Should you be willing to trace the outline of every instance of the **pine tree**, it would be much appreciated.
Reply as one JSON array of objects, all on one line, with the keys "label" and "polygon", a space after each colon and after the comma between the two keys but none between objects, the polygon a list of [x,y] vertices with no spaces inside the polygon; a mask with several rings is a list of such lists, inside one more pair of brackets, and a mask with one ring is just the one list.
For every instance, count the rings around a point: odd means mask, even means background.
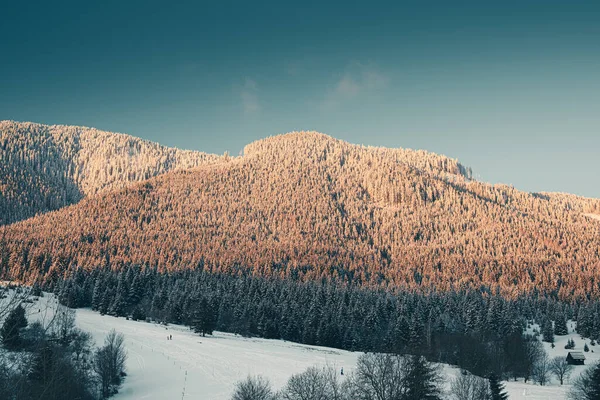
[{"label": "pine tree", "polygon": [[414,355],[410,357],[408,364],[408,370],[406,373],[406,394],[404,398],[406,400],[441,400],[442,398],[441,391],[438,385],[440,380],[439,373],[437,369],[426,361],[424,357]]},{"label": "pine tree", "polygon": [[104,280],[103,276],[98,276],[96,279],[93,290],[92,299],[92,309],[95,310],[99,310],[104,292]]},{"label": "pine tree", "polygon": [[568,334],[568,330],[567,323],[564,313],[560,313],[557,317],[555,321],[554,332],[554,334],[559,336],[566,335]]},{"label": "pine tree", "polygon": [[588,399],[592,400],[600,400],[600,363],[594,367],[589,383],[588,394]]},{"label": "pine tree", "polygon": [[207,299],[203,297],[196,309],[194,313],[193,326],[195,333],[201,333],[203,337],[207,334],[212,334],[215,327],[216,321],[215,314]]},{"label": "pine tree", "polygon": [[108,311],[109,315],[120,316],[124,316],[126,312],[125,310],[126,308],[126,301],[122,293],[118,290],[117,289],[117,294]]},{"label": "pine tree", "polygon": [[143,289],[141,276],[137,273],[133,279],[132,283],[129,290],[129,305],[133,306],[138,304],[142,297],[143,293]]},{"label": "pine tree", "polygon": [[552,326],[552,324],[550,320],[546,319],[543,324],[542,329],[543,341],[550,343],[554,343],[554,332]]},{"label": "pine tree", "polygon": [[111,290],[111,286],[107,286],[103,293],[102,298],[100,304],[98,308],[101,314],[106,314],[109,310],[112,303],[111,301],[114,297],[114,290]]},{"label": "pine tree", "polygon": [[501,383],[496,375],[492,375],[489,377],[490,393],[491,391],[492,400],[507,400],[508,396],[504,390],[504,385]]},{"label": "pine tree", "polygon": [[0,330],[0,338],[2,339],[2,343],[8,348],[15,348],[21,343],[20,333],[20,329],[26,327],[28,323],[25,314],[25,310],[20,303],[18,306],[11,310]]},{"label": "pine tree", "polygon": [[32,380],[44,385],[52,378],[52,374],[56,372],[54,366],[56,359],[56,355],[53,348],[49,345],[46,344],[34,355],[31,368],[29,372],[29,378]]},{"label": "pine tree", "polygon": [[600,400],[600,364],[596,364],[596,365],[584,371],[574,382],[571,390],[569,399],[576,400]]}]

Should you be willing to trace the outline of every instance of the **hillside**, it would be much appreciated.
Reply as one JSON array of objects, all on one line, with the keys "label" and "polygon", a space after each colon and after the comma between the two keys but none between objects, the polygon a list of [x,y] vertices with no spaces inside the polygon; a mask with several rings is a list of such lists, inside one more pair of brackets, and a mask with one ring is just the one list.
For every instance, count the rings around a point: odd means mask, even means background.
[{"label": "hillside", "polygon": [[218,161],[220,157],[192,151],[184,151],[166,147],[128,135],[106,132],[91,128],[56,125],[51,126],[32,123],[22,123],[10,121],[0,121],[0,217],[0,225],[13,222],[76,203],[83,197],[107,190],[124,187],[133,182],[138,182],[169,171],[193,167]]},{"label": "hillside", "polygon": [[88,269],[109,264],[115,268],[132,263],[157,267],[161,271],[200,267],[233,274],[240,271],[302,279],[339,279],[365,285],[444,290],[468,287],[502,292],[505,296],[544,291],[564,297],[598,296],[598,277],[600,273],[600,223],[583,215],[600,209],[600,201],[553,193],[529,194],[504,185],[493,185],[469,180],[470,172],[456,161],[430,153],[357,146],[313,132],[302,132],[272,137],[247,146],[242,157],[197,168],[166,173],[139,184],[85,198],[76,205],[6,227],[2,268],[13,278],[30,280],[39,274],[55,276],[76,265]]}]

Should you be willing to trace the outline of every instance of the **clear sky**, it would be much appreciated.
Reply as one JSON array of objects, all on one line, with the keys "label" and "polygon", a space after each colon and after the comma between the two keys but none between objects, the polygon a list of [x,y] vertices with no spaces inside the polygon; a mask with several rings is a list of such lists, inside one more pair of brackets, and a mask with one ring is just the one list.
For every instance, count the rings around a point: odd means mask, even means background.
[{"label": "clear sky", "polygon": [[425,149],[460,159],[482,180],[512,184],[526,191],[562,191],[600,198],[600,1],[554,0],[364,2],[342,1],[227,1],[197,2],[111,1],[98,2],[30,1],[4,3],[0,17],[0,119],[89,126],[135,135],[168,145],[211,152],[237,154],[244,145],[259,138],[295,130],[316,130],[354,143]]}]

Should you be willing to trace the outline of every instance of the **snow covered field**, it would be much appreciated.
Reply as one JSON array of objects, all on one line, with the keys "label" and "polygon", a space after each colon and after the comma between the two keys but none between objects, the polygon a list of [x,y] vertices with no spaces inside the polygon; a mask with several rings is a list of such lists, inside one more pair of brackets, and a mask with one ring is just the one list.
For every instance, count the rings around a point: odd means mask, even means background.
[{"label": "snow covered field", "polygon": [[[235,383],[249,375],[262,375],[268,378],[276,389],[282,387],[290,376],[303,371],[310,366],[330,364],[348,373],[352,371],[360,354],[336,349],[303,345],[279,340],[251,339],[225,333],[216,332],[214,336],[204,338],[181,326],[170,325],[166,327],[158,324],[132,321],[99,314],[88,309],[79,309],[77,313],[77,325],[82,329],[91,333],[97,344],[101,344],[109,330],[115,329],[125,335],[125,342],[129,356],[127,363],[127,376],[120,392],[115,398],[120,400],[147,399],[193,399],[222,400],[229,399]],[[549,387],[520,382],[505,382],[511,400],[565,400],[569,385],[560,387],[553,377]],[[574,338],[576,345],[575,351],[583,351],[584,341],[575,332],[566,336],[556,337],[556,346],[553,350],[548,343],[543,343],[550,357],[567,355],[564,346],[569,338]],[[44,312],[44,304],[55,301],[48,295],[29,309],[30,319],[49,318],[49,312]],[[590,352],[586,353],[586,366],[600,359],[600,345],[590,347]],[[460,371],[450,366],[443,366],[448,379],[457,375]],[[586,367],[576,367],[572,377],[579,375]],[[172,335],[174,340],[167,340],[167,335]]]}]

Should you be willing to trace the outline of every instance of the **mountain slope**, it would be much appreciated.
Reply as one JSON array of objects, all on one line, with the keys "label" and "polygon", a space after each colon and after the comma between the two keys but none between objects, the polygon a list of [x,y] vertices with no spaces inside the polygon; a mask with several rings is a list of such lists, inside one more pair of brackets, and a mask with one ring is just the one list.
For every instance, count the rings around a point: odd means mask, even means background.
[{"label": "mountain slope", "polygon": [[218,161],[220,157],[197,152],[174,149],[127,135],[105,132],[90,128],[56,125],[52,126],[30,123],[23,123],[0,120],[0,224],[10,223],[76,203],[83,197],[107,190],[124,187],[133,182],[138,182],[168,171],[193,167]]},{"label": "mountain slope", "polygon": [[507,186],[470,181],[458,162],[428,153],[415,156],[413,152],[356,146],[314,132],[280,135],[248,145],[243,157],[184,171],[171,172],[119,191],[105,192],[58,211],[6,227],[3,268],[10,277],[30,280],[39,274],[53,276],[77,266],[89,269],[105,264],[118,268],[129,263],[146,264],[165,270],[200,267],[232,274],[240,271],[304,279],[340,279],[366,285],[445,290],[452,288],[486,288],[509,296],[522,292],[548,291],[564,297],[597,296],[600,267],[600,223],[583,215],[599,206],[598,200],[555,194],[528,194]]}]

